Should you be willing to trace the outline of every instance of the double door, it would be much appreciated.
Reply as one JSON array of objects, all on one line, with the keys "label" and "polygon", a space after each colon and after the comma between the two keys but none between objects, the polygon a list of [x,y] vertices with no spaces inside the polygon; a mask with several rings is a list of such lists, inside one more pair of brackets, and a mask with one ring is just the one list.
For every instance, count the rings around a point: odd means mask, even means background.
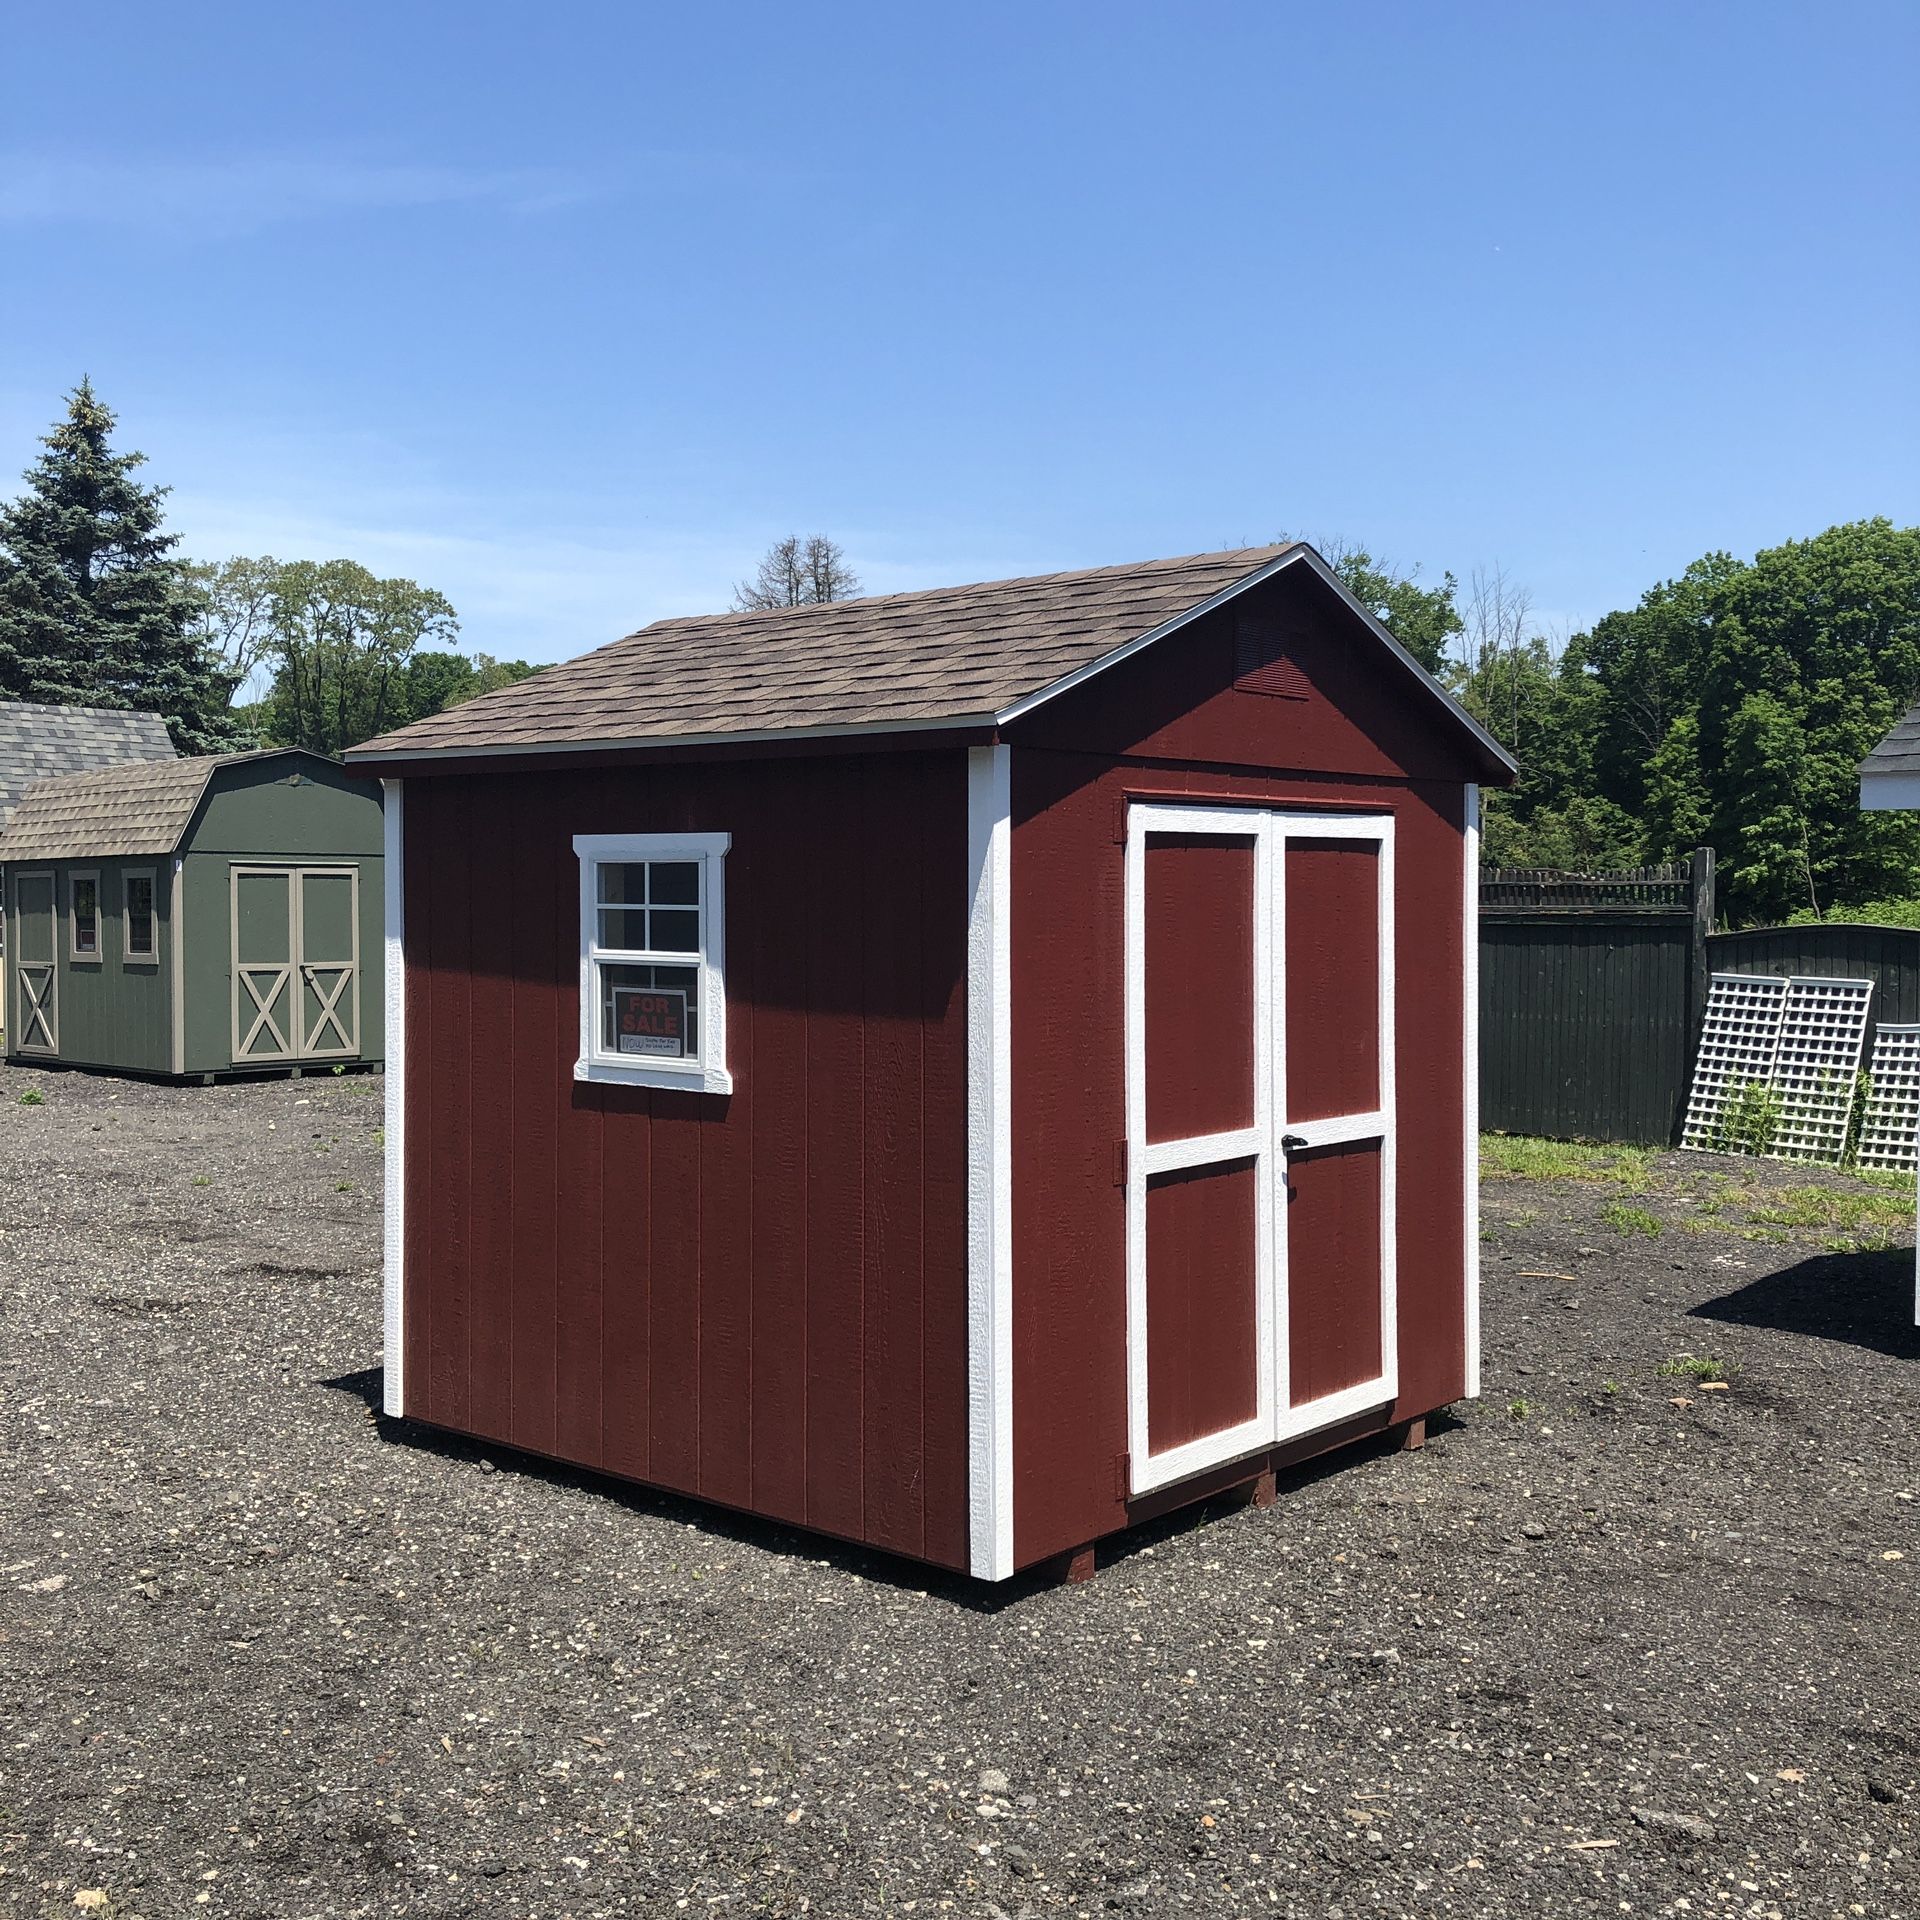
[{"label": "double door", "polygon": [[350,1058],[359,1054],[360,991],[358,869],[350,867],[236,865],[230,869],[232,948],[232,1056],[235,1066]]},{"label": "double door", "polygon": [[1127,1228],[1131,1492],[1141,1493],[1391,1402],[1396,1392],[1394,1239],[1393,830],[1392,817],[1136,803],[1129,810],[1126,852]]}]

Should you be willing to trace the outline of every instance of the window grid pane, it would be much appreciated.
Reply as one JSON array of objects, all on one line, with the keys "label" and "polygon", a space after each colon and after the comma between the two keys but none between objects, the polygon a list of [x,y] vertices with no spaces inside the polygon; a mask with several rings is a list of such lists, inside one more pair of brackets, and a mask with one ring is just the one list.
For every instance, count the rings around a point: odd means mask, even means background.
[{"label": "window grid pane", "polygon": [[604,951],[700,954],[700,867],[697,861],[639,862],[605,861],[596,863],[595,898],[595,945]]}]

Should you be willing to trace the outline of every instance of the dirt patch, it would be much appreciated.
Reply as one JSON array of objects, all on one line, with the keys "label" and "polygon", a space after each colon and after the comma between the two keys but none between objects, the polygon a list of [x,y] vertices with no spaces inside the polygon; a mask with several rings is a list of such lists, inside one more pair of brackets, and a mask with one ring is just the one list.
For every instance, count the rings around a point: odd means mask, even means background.
[{"label": "dirt patch", "polygon": [[[68,1916],[95,1889],[117,1916],[860,1914],[1907,1914],[1915,1818],[1918,1414],[1907,1233],[1848,1209],[1862,1182],[1684,1155],[1508,1171],[1486,1182],[1485,1394],[1418,1455],[1366,1454],[1294,1477],[1271,1511],[1212,1511],[1140,1535],[1088,1587],[997,1595],[379,1418],[379,1108],[365,1079],[180,1089],[0,1071],[0,1912]],[[1894,1251],[1833,1250],[1880,1235]]]}]

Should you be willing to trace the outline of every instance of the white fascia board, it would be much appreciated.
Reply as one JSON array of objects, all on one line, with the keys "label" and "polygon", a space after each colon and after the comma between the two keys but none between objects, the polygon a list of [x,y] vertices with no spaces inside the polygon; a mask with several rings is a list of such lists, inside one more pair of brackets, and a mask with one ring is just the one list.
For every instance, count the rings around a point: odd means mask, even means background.
[{"label": "white fascia board", "polygon": [[1897,810],[1920,809],[1920,771],[1863,772],[1860,776],[1860,805],[1863,810]]}]

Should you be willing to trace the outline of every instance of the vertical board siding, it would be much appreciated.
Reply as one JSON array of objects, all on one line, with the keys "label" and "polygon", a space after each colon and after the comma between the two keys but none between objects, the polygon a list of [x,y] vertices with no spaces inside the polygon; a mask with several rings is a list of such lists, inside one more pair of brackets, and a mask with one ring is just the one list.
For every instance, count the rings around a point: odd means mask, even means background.
[{"label": "vertical board siding", "polygon": [[1356,1141],[1293,1156],[1289,1170],[1289,1270],[1288,1395],[1296,1407],[1378,1376],[1382,1369],[1379,1252],[1381,1244],[1381,1149],[1378,1141]]},{"label": "vertical board siding", "polygon": [[1490,1131],[1663,1145],[1677,1138],[1695,1042],[1692,912],[1637,915],[1616,911],[1525,915],[1483,910],[1480,921],[1480,1010],[1481,1122]]},{"label": "vertical board siding", "polygon": [[[965,1565],[965,763],[958,751],[532,774],[456,774],[409,781],[407,816],[409,1087],[407,1329],[410,1413],[526,1448],[960,1567]],[[733,835],[727,870],[728,1051],[736,1090],[720,1097],[576,1083],[579,924],[573,833],[705,830]]]},{"label": "vertical board siding", "polygon": [[1145,1138],[1154,1142],[1184,1139],[1253,1125],[1255,1118],[1255,843],[1251,838],[1155,833],[1148,838],[1144,859]]},{"label": "vertical board siding", "polygon": [[[1493,1131],[1662,1145],[1677,1141],[1697,1049],[1702,986],[1694,977],[1692,911],[1634,914],[1615,909],[1526,915],[1483,909],[1480,926],[1482,1124]],[[1875,983],[1872,1023],[1920,1022],[1920,929],[1828,923],[1711,934],[1705,941],[1706,971],[1872,979]]]}]

